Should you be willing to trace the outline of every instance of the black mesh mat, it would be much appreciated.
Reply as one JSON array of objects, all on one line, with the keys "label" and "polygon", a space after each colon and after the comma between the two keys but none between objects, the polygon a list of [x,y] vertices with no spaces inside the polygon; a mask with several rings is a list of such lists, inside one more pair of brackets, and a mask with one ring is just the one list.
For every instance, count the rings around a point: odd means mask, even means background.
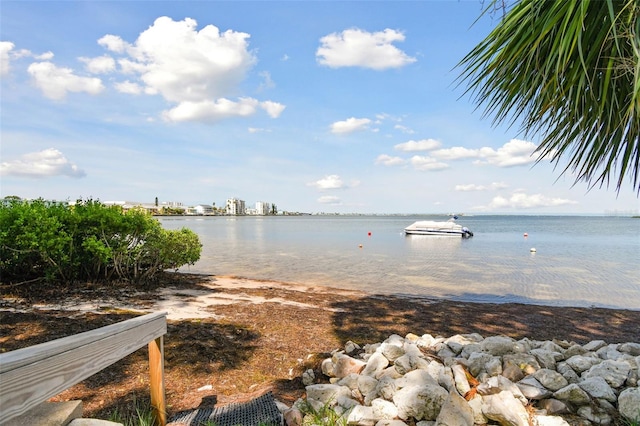
[{"label": "black mesh mat", "polygon": [[181,412],[169,419],[168,424],[175,423],[180,425],[197,426],[281,426],[283,423],[283,418],[276,405],[272,393],[269,392],[250,401],[242,403],[232,403],[221,407],[207,408],[202,408]]}]

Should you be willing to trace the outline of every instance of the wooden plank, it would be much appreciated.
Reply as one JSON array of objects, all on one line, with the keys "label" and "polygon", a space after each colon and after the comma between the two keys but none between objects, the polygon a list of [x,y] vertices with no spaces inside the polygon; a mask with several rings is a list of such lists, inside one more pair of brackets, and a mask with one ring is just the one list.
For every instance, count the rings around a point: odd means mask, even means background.
[{"label": "wooden plank", "polygon": [[164,371],[164,358],[163,335],[153,341],[149,342],[149,361],[150,383],[151,404],[156,420],[156,425],[161,426],[166,426],[166,405],[165,394]]},{"label": "wooden plank", "polygon": [[[55,355],[66,352],[102,339],[106,336],[136,328],[142,324],[149,322],[153,322],[162,317],[166,318],[167,312],[158,312],[144,315],[114,324],[63,338],[16,350],[6,353],[0,355],[0,374],[21,366],[31,364]],[[143,342],[140,347],[144,346],[147,342]]]},{"label": "wooden plank", "polygon": [[[166,313],[147,315],[91,331],[0,355],[0,362],[3,368],[0,378],[0,398],[2,414],[1,423],[21,414],[123,358],[141,347],[166,333]],[[12,352],[20,352],[32,362],[27,364]],[[94,336],[101,336],[98,340]]]}]

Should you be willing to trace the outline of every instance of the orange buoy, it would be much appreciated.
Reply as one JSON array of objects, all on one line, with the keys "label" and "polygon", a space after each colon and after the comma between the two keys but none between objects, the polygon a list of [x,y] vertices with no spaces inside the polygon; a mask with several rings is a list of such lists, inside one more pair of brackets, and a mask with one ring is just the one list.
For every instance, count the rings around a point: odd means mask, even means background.
[{"label": "orange buoy", "polygon": [[368,232],[368,236],[371,236],[373,234],[370,232]]}]

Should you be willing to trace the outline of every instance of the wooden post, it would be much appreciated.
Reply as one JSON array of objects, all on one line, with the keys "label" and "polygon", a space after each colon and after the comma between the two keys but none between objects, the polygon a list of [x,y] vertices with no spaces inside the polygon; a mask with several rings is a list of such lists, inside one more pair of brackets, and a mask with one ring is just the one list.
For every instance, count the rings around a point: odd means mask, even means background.
[{"label": "wooden post", "polygon": [[156,425],[161,426],[166,426],[166,414],[165,387],[164,380],[164,358],[163,335],[148,343],[149,351],[149,365],[150,383],[151,405],[156,421]]}]

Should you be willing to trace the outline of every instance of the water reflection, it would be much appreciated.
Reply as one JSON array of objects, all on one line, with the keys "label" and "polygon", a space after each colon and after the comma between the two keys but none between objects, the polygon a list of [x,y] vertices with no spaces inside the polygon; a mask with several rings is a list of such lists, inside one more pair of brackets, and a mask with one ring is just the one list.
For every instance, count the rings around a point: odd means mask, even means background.
[{"label": "water reflection", "polygon": [[407,235],[405,238],[405,242],[409,247],[411,251],[447,254],[455,253],[460,249],[462,242],[462,238],[460,237],[441,236],[433,235]]}]

